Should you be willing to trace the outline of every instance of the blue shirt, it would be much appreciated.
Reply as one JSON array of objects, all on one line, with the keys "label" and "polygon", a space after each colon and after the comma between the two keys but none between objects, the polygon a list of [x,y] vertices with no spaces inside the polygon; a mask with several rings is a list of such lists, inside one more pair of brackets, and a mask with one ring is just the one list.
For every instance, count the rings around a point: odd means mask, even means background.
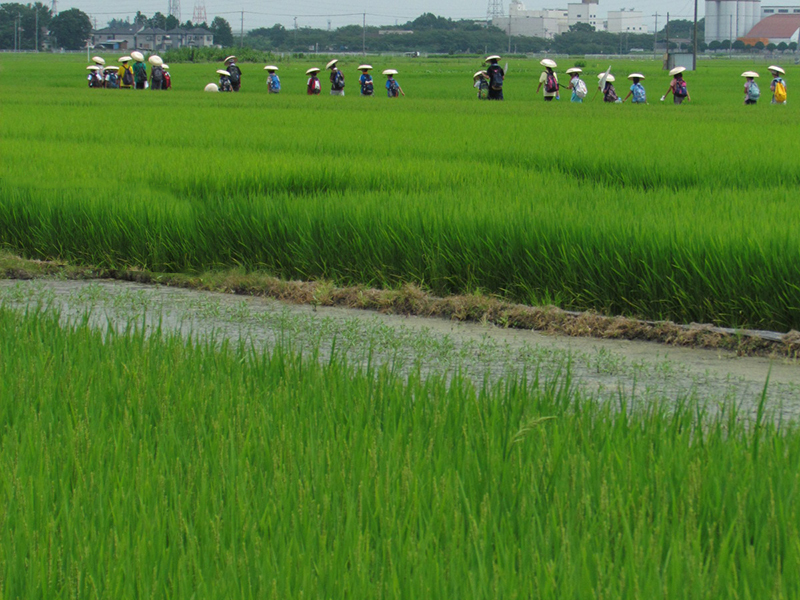
[{"label": "blue shirt", "polygon": [[[399,96],[399,83],[392,78],[387,78],[386,86],[388,97],[395,97]],[[397,86],[393,94],[392,90],[392,82],[394,82]]]}]

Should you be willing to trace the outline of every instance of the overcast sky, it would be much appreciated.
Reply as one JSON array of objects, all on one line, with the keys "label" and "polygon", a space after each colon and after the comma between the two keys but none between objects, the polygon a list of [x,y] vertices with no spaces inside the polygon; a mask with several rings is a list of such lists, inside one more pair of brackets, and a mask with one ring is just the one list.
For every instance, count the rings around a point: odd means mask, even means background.
[{"label": "overcast sky", "polygon": [[[191,20],[196,2],[204,2],[209,23],[216,14],[230,21],[235,32],[241,28],[241,11],[244,11],[244,30],[281,23],[288,28],[293,27],[296,16],[298,27],[328,27],[328,19],[332,28],[362,22],[362,14],[367,12],[367,25],[391,25],[404,23],[426,12],[456,19],[465,18],[474,19],[485,18],[489,0],[397,0],[393,3],[382,0],[295,0],[291,2],[272,0],[181,0],[181,21]],[[169,0],[59,0],[57,9],[78,8],[96,18],[98,27],[103,27],[109,19],[133,16],[138,9],[149,16],[158,11],[167,14]],[[671,12],[670,18],[692,18],[694,0],[601,0],[599,13],[603,15],[609,10],[632,8],[643,11],[648,28],[653,29],[655,12],[659,12],[659,29],[663,27],[666,11]],[[523,0],[527,9],[566,7],[569,0]],[[699,18],[703,17],[704,1],[699,0]],[[507,15],[509,2],[504,0],[503,5]]]}]

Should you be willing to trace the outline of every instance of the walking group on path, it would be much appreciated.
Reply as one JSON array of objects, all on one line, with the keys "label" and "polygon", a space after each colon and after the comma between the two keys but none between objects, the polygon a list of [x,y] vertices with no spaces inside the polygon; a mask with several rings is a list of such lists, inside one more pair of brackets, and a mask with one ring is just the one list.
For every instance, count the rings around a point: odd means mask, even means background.
[{"label": "walking group on path", "polygon": [[[133,51],[130,56],[123,56],[118,59],[120,66],[107,66],[105,61],[102,57],[96,56],[92,58],[94,64],[87,67],[89,74],[87,78],[89,88],[130,89],[139,89],[166,90],[170,89],[172,84],[169,66],[157,55],[150,56],[148,60],[151,66],[151,71],[148,79],[147,67],[144,61],[144,56],[141,52]],[[133,61],[133,66],[129,65]]]},{"label": "walking group on path", "polygon": [[[585,82],[581,79],[582,69],[577,67],[568,68],[565,73],[571,77],[568,86],[562,86],[555,71],[557,64],[551,59],[544,59],[539,62],[546,69],[540,74],[536,95],[543,89],[543,97],[545,101],[560,100],[560,88],[565,88],[571,91],[570,101],[574,103],[582,103],[588,94],[588,88]],[[501,57],[497,55],[487,56],[484,62],[488,67],[484,70],[480,70],[473,75],[474,86],[477,90],[478,99],[495,100],[503,100],[503,85],[507,69],[501,68],[498,63]],[[632,82],[628,94],[622,99],[618,96],[614,87],[615,77],[610,71],[610,66],[607,71],[598,75],[598,89],[594,96],[601,92],[605,103],[623,103],[630,99],[633,104],[647,104],[646,91],[642,82],[646,77],[640,73],[633,73],[627,76]],[[686,82],[683,77],[686,67],[675,67],[669,73],[672,77],[667,92],[659,99],[664,102],[668,95],[672,94],[674,104],[681,104],[685,101],[691,101]],[[773,104],[786,104],[786,83],[782,76],[786,73],[781,67],[773,65],[768,68],[773,77],[770,87]],[[759,77],[758,73],[747,71],[741,75],[747,78],[745,85],[745,104],[756,104],[760,94],[755,78]]]}]

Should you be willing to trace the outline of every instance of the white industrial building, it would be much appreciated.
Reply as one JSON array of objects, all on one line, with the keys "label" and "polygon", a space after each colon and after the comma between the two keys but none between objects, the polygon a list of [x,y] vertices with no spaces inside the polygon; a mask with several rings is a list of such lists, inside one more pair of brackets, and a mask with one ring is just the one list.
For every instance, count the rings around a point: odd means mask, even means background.
[{"label": "white industrial building", "polygon": [[509,6],[509,17],[494,17],[491,24],[515,35],[539,37],[551,39],[556,35],[567,32],[571,26],[580,23],[587,23],[599,31],[607,30],[613,33],[647,33],[647,28],[644,23],[642,11],[632,10],[609,11],[607,23],[598,12],[598,3],[592,0],[576,3],[569,3],[566,8],[528,10],[521,0],[513,0]]},{"label": "white industrial building", "polygon": [[706,0],[705,7],[705,43],[715,41],[734,40],[747,34],[761,19],[761,5],[760,0]]}]

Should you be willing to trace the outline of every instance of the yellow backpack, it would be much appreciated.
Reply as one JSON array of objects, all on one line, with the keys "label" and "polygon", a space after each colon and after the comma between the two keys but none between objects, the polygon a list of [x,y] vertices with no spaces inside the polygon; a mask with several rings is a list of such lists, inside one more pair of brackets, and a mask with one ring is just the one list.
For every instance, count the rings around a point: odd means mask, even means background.
[{"label": "yellow backpack", "polygon": [[774,94],[775,102],[779,103],[783,103],[787,100],[786,87],[782,81],[778,81],[775,86]]}]

